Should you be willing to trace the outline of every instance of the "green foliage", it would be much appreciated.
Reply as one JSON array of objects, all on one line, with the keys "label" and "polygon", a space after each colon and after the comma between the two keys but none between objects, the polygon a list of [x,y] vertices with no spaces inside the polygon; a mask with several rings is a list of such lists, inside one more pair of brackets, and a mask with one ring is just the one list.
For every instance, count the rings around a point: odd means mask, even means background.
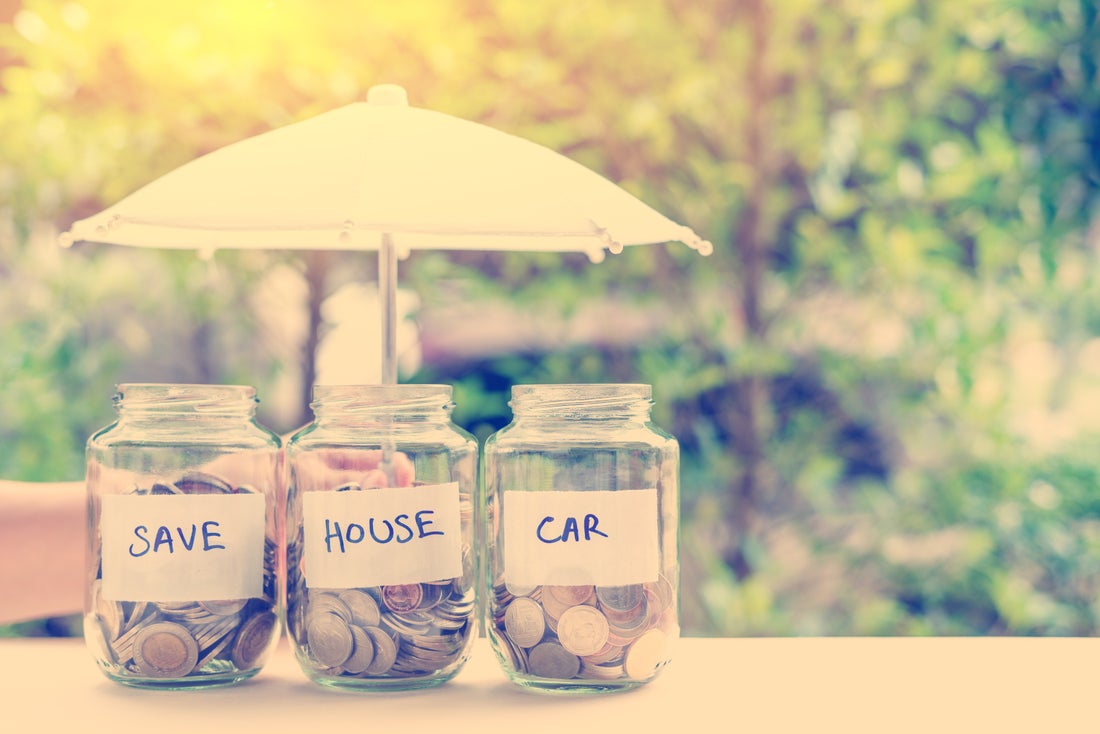
[{"label": "green foliage", "polygon": [[[138,4],[115,0],[56,3],[32,0],[0,34],[5,59],[0,100],[0,282],[0,475],[59,480],[80,476],[82,440],[110,418],[110,386],[125,379],[247,382],[274,396],[297,366],[296,344],[277,343],[254,296],[277,270],[307,280],[310,265],[291,255],[221,253],[210,263],[189,255],[90,247],[62,252],[52,246],[52,234],[188,160],[226,143],[353,101],[377,81],[406,85],[412,103],[489,124],[547,145],[602,173],[716,244],[710,259],[676,246],[637,247],[599,264],[560,255],[422,253],[401,264],[401,283],[415,289],[425,312],[480,304],[487,322],[504,307],[560,325],[609,303],[650,321],[628,345],[601,336],[425,364],[409,381],[446,381],[455,386],[457,420],[482,439],[508,420],[507,389],[516,382],[634,380],[655,385],[655,419],[683,444],[683,622],[689,634],[1094,634],[1100,626],[1097,468],[1100,308],[1095,240],[1100,164],[1097,6],[1090,0],[832,3],[804,0],[525,3],[512,0],[327,4],[324,14],[302,1]],[[345,282],[374,276],[351,255],[314,282],[322,297]],[[288,419],[267,414],[276,430],[289,430],[305,409],[300,403]]]}]

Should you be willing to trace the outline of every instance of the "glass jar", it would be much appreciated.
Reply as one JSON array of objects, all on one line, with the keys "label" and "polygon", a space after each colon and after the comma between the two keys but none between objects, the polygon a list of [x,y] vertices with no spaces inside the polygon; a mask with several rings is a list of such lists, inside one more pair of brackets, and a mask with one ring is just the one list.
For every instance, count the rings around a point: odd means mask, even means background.
[{"label": "glass jar", "polygon": [[670,659],[672,645],[679,636],[678,603],[678,442],[651,422],[651,387],[638,384],[514,386],[511,394],[512,422],[488,438],[484,448],[485,612],[490,641],[508,678],[522,687],[548,693],[589,693],[628,690],[652,680]]},{"label": "glass jar", "polygon": [[112,680],[135,687],[177,689],[229,685],[258,674],[278,637],[282,595],[280,581],[282,510],[278,497],[280,482],[280,438],[255,421],[256,395],[252,386],[122,384],[113,398],[118,420],[88,438],[86,449],[89,536],[87,548],[84,637],[102,671]]},{"label": "glass jar", "polygon": [[312,423],[293,435],[287,444],[288,487],[287,626],[294,653],[303,672],[315,683],[328,687],[366,691],[424,688],[447,682],[464,666],[476,623],[473,497],[477,481],[478,445],[474,437],[451,422],[451,387],[442,385],[315,386]]}]

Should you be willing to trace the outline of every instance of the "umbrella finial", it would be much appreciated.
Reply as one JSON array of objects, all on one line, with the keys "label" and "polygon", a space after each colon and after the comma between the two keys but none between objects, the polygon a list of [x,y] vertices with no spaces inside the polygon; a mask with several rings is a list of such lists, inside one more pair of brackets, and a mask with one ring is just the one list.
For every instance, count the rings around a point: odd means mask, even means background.
[{"label": "umbrella finial", "polygon": [[400,85],[387,83],[375,85],[368,90],[367,99],[368,104],[382,106],[408,106],[407,91]]}]

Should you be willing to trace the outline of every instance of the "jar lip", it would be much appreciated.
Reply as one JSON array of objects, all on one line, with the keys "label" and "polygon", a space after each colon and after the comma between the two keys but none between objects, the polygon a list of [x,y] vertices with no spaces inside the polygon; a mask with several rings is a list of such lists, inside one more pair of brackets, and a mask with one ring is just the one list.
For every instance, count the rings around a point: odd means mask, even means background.
[{"label": "jar lip", "polygon": [[238,398],[243,399],[253,399],[256,395],[256,388],[246,385],[207,384],[197,383],[138,383],[119,383],[116,387],[116,397],[121,400],[134,398],[144,401],[183,401],[197,397],[220,399]]},{"label": "jar lip", "polygon": [[453,386],[442,384],[339,384],[333,385],[319,384],[313,386],[313,398],[309,406],[315,411],[323,411],[326,407],[335,406],[346,409],[373,411],[416,409],[427,410],[448,409],[452,407]]},{"label": "jar lip", "polygon": [[581,398],[606,398],[647,399],[652,397],[652,386],[644,383],[553,383],[551,384],[536,384],[514,385],[511,390],[513,399],[520,398],[542,397],[559,398],[574,396]]},{"label": "jar lip", "polygon": [[565,383],[561,384],[539,384],[517,385],[512,387],[510,404],[514,414],[528,412],[552,415],[580,415],[592,413],[628,413],[647,414],[652,405],[652,386],[644,383]]},{"label": "jar lip", "polygon": [[181,411],[201,413],[235,413],[253,411],[258,401],[255,388],[247,385],[202,384],[198,383],[134,383],[118,383],[113,400],[117,410],[132,409],[154,411]]},{"label": "jar lip", "polygon": [[450,396],[453,390],[452,386],[444,384],[401,383],[397,384],[318,384],[313,386],[313,394],[315,398],[327,395],[373,396],[389,396],[412,397],[442,395]]}]

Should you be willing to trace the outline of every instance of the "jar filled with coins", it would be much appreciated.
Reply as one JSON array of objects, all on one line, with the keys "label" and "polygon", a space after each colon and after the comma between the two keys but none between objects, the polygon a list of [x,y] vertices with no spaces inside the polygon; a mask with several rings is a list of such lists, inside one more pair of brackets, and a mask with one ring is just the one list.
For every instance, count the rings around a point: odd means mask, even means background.
[{"label": "jar filled with coins", "polygon": [[486,623],[491,643],[509,680],[525,688],[552,693],[592,693],[631,689],[652,680],[670,660],[673,643],[679,638],[677,545],[679,448],[676,439],[651,423],[651,387],[638,384],[515,385],[511,392],[512,422],[488,438],[484,452]]},{"label": "jar filled with coins", "polygon": [[278,638],[282,596],[280,574],[283,508],[280,499],[280,438],[255,420],[256,392],[249,386],[154,384],[122,384],[113,397],[118,419],[90,437],[85,448],[89,522],[84,619],[84,638],[103,673],[112,680],[135,687],[178,689],[229,685],[257,675]]},{"label": "jar filled with coins", "polygon": [[365,691],[412,689],[443,684],[464,666],[476,625],[473,495],[477,483],[478,446],[474,437],[451,422],[451,387],[442,385],[315,386],[312,423],[294,434],[287,444],[288,491],[287,628],[301,670],[313,681],[327,687]]}]

